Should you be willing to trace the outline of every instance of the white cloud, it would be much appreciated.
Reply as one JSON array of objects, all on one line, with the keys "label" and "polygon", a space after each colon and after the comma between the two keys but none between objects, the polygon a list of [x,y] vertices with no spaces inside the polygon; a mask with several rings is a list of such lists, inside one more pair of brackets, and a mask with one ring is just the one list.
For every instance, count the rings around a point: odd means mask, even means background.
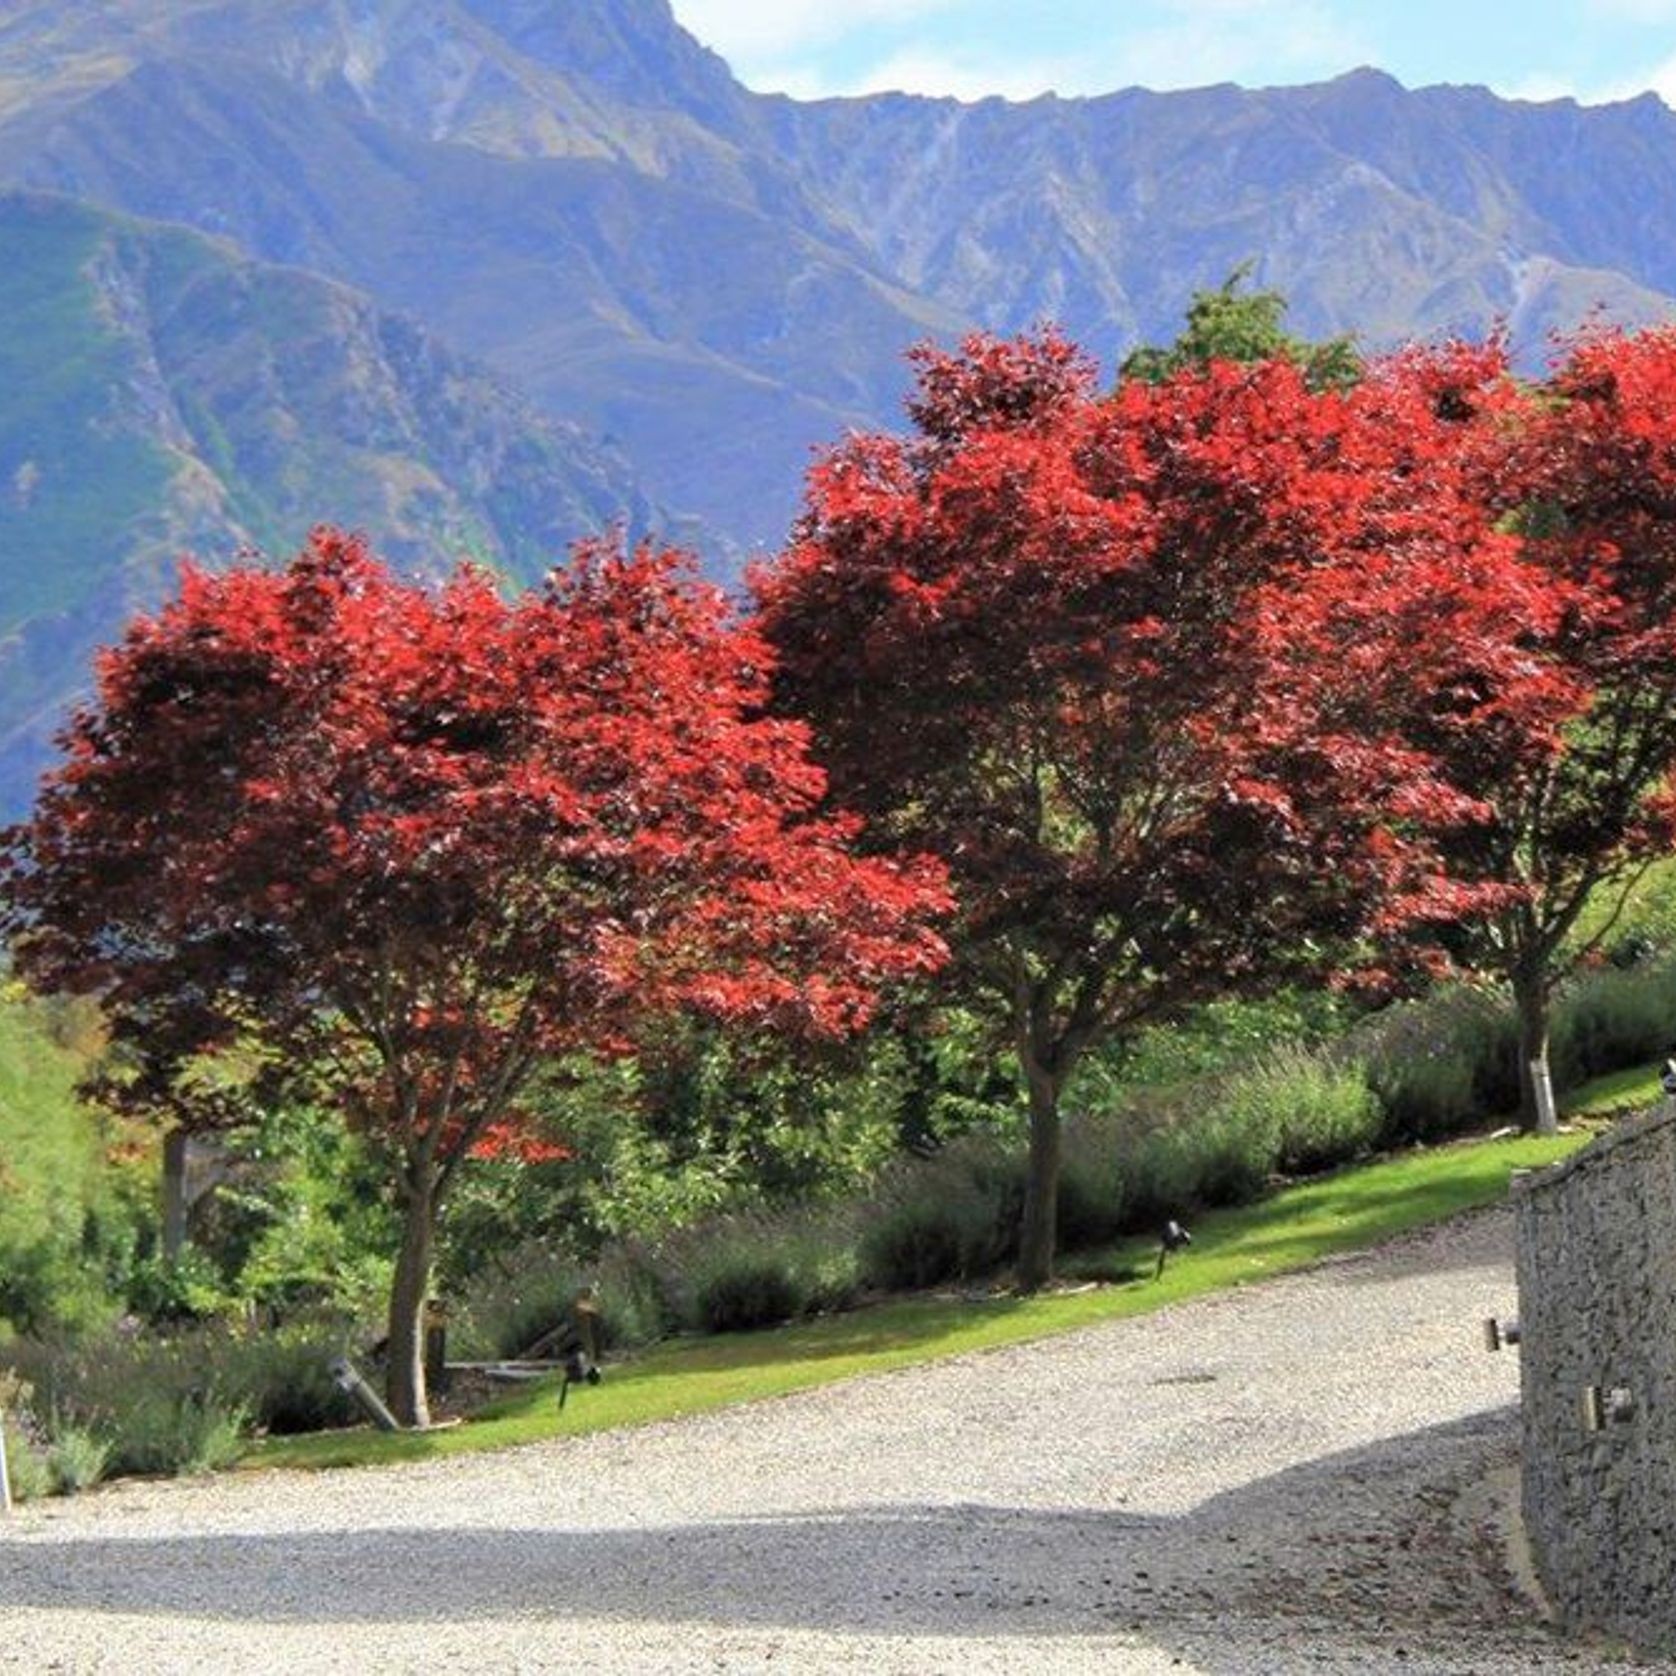
[{"label": "white cloud", "polygon": [[[1073,52],[1044,38],[1042,51],[1022,53],[994,42],[985,47],[937,25],[930,13],[957,8],[962,0],[852,0],[842,9],[794,0],[768,18],[755,0],[677,0],[684,23],[727,57],[749,85],[802,98],[895,91],[972,100],[997,95],[1018,101],[1052,91],[1069,96],[1102,94],[1135,84],[1164,89],[1228,81],[1254,82],[1311,79],[1340,72],[1374,57],[1371,46],[1334,19],[1325,0],[1165,0],[1168,19],[1139,29],[1115,23],[1104,40],[1091,30]],[[925,28],[891,46],[866,66],[835,73],[822,62],[819,48],[867,20],[926,24]],[[731,21],[754,34],[749,44],[731,44],[715,31]],[[706,37],[698,24],[707,13],[717,27]]]},{"label": "white cloud", "polygon": [[1546,72],[1536,73],[1510,80],[1503,79],[1493,80],[1489,83],[1491,90],[1504,99],[1538,102],[1546,102],[1579,95],[1575,85],[1558,76]]},{"label": "white cloud", "polygon": [[1589,10],[1598,15],[1644,24],[1658,24],[1676,21],[1676,0],[1589,0]]},{"label": "white cloud", "polygon": [[1370,61],[1376,54],[1372,44],[1335,17],[1326,4],[1273,0],[1174,0],[1177,20],[1121,36],[1083,70],[1083,79],[1108,88],[1134,84],[1165,89],[1232,81],[1248,84],[1328,76]]},{"label": "white cloud", "polygon": [[1631,99],[1649,91],[1654,92],[1668,105],[1676,107],[1676,55],[1666,59],[1643,72],[1626,77],[1608,85],[1578,96],[1586,103],[1602,103]]},{"label": "white cloud", "polygon": [[1627,101],[1653,91],[1666,105],[1676,108],[1676,57],[1670,57],[1641,71],[1600,83],[1581,84],[1550,74],[1533,75],[1510,82],[1492,82],[1492,89],[1502,97],[1541,100],[1570,96],[1586,106]]},{"label": "white cloud", "polygon": [[677,19],[691,34],[729,60],[743,63],[775,59],[835,40],[865,25],[908,21],[937,11],[954,9],[962,0],[772,0],[673,0]]}]

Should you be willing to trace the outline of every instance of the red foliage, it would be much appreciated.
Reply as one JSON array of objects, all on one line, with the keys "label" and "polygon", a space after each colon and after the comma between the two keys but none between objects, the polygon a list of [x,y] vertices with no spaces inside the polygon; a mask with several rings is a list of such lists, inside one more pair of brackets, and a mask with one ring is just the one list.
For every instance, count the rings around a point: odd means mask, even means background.
[{"label": "red foliage", "polygon": [[536,1164],[566,1161],[575,1155],[571,1148],[532,1132],[516,1121],[487,1124],[469,1150],[468,1156],[475,1159],[513,1159],[524,1164]]},{"label": "red foliage", "polygon": [[1312,392],[1291,363],[1215,364],[1099,397],[1076,354],[1050,337],[1006,346],[974,340],[958,359],[922,352],[917,438],[859,437],[838,448],[811,474],[807,511],[791,549],[755,579],[765,630],[780,657],[780,703],[811,720],[837,795],[870,817],[872,842],[929,849],[947,861],[960,898],[957,968],[1008,1024],[1038,1110],[1038,1146],[1048,1153],[1059,1089],[1088,1043],[1204,995],[1299,969],[1380,926],[1481,904],[1479,889],[1441,876],[1433,836],[1481,812],[1470,786],[1443,772],[1420,729],[1465,713],[1484,724],[1566,702],[1531,690],[1518,646],[1552,616],[1483,502],[1481,462],[1462,442],[1460,387],[1502,399],[1493,369],[1462,356],[1393,367],[1348,392]]},{"label": "red foliage", "polygon": [[[1546,602],[1539,632],[1519,648],[1530,674],[1522,685],[1487,677],[1475,701],[1446,716],[1427,741],[1451,778],[1479,801],[1480,819],[1448,835],[1447,864],[1457,880],[1500,891],[1500,906],[1459,946],[1467,958],[1509,979],[1521,1004],[1525,1064],[1545,1057],[1547,996],[1571,963],[1572,935],[1585,906],[1607,880],[1629,880],[1676,841],[1676,368],[1676,332],[1666,329],[1633,334],[1594,330],[1567,344],[1547,385],[1483,403],[1472,399],[1463,450],[1478,463],[1484,499],[1513,534],[1527,588]],[[1517,704],[1533,692],[1545,694],[1546,704]]]},{"label": "red foliage", "polygon": [[852,859],[846,820],[815,814],[825,786],[796,724],[758,718],[770,657],[749,632],[729,624],[721,597],[688,584],[669,554],[589,548],[543,592],[508,605],[484,576],[467,570],[435,594],[394,580],[354,539],[323,529],[288,571],[184,572],[179,598],[100,658],[98,702],[76,718],[32,824],[15,836],[10,881],[23,968],[45,986],[97,991],[119,1020],[172,1023],[178,1052],[197,1051],[247,1027],[298,1051],[347,1037],[373,1057],[345,1082],[367,1123],[425,1130],[438,1107],[499,1112],[509,1068],[541,1055],[618,1043],[635,1020],[658,1007],[697,1006],[724,1016],[830,1033],[864,1021],[879,983],[936,963],[940,945],[914,922],[940,900],[934,868]]}]

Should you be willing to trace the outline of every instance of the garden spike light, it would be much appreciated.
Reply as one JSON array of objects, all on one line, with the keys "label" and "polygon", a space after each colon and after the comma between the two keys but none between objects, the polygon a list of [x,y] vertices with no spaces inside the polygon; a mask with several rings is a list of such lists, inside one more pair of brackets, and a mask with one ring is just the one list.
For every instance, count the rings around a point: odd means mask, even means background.
[{"label": "garden spike light", "polygon": [[1161,1277],[1169,1255],[1189,1245],[1193,1239],[1190,1232],[1174,1218],[1167,1220],[1162,1233],[1161,1243],[1154,1280]]},{"label": "garden spike light", "polygon": [[571,1384],[599,1385],[602,1375],[597,1363],[597,1320],[598,1308],[590,1287],[578,1295],[573,1309],[571,1322],[556,1346],[562,1357],[564,1371],[559,1394],[559,1408],[564,1409]]}]

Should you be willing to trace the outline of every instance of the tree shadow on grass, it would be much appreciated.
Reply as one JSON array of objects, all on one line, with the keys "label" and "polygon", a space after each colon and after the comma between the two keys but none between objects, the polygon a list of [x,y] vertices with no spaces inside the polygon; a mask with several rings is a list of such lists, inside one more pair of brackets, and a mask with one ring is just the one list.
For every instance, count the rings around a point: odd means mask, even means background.
[{"label": "tree shadow on grass", "polygon": [[583,1627],[589,1621],[959,1638],[1137,1634],[1156,1645],[1186,1649],[1203,1669],[1250,1667],[1219,1664],[1218,1645],[1237,1646],[1241,1624],[1281,1624],[1343,1638],[1409,1632],[1411,1640],[1453,1646],[1486,1634],[1542,1642],[1534,1617],[1513,1607],[1496,1559],[1460,1518],[1458,1491],[1510,1456],[1514,1411],[1501,1410],[1313,1462],[1216,1496],[1177,1518],[1109,1510],[920,1504],[829,1508],[669,1526],[506,1529],[469,1524],[469,1501],[457,1526],[349,1529],[301,1534],[54,1539],[49,1528],[0,1543],[0,1608],[298,1624],[470,1623],[515,1617]]},{"label": "tree shadow on grass", "polygon": [[[920,1347],[939,1331],[954,1333],[969,1330],[977,1313],[986,1321],[1017,1313],[1028,1300],[1009,1295],[882,1304],[879,1308],[900,1317],[882,1319],[874,1309],[829,1316],[754,1333],[716,1336],[687,1345],[675,1344],[661,1355],[655,1352],[646,1361],[660,1372],[665,1361],[686,1370],[727,1371],[790,1360],[813,1363]],[[624,1368],[632,1372],[637,1364],[629,1361]]]}]

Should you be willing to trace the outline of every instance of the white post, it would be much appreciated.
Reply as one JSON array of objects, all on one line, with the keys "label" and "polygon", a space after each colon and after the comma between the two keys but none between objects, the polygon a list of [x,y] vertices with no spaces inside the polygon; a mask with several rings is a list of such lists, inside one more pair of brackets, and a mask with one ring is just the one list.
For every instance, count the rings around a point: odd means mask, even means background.
[{"label": "white post", "polygon": [[3,1415],[0,1415],[0,1514],[10,1513],[12,1504],[5,1448],[4,1423]]},{"label": "white post", "polygon": [[1541,1060],[1532,1060],[1529,1067],[1535,1098],[1537,1123],[1535,1131],[1539,1134],[1552,1134],[1558,1132],[1557,1113],[1552,1084],[1547,1065]]}]

